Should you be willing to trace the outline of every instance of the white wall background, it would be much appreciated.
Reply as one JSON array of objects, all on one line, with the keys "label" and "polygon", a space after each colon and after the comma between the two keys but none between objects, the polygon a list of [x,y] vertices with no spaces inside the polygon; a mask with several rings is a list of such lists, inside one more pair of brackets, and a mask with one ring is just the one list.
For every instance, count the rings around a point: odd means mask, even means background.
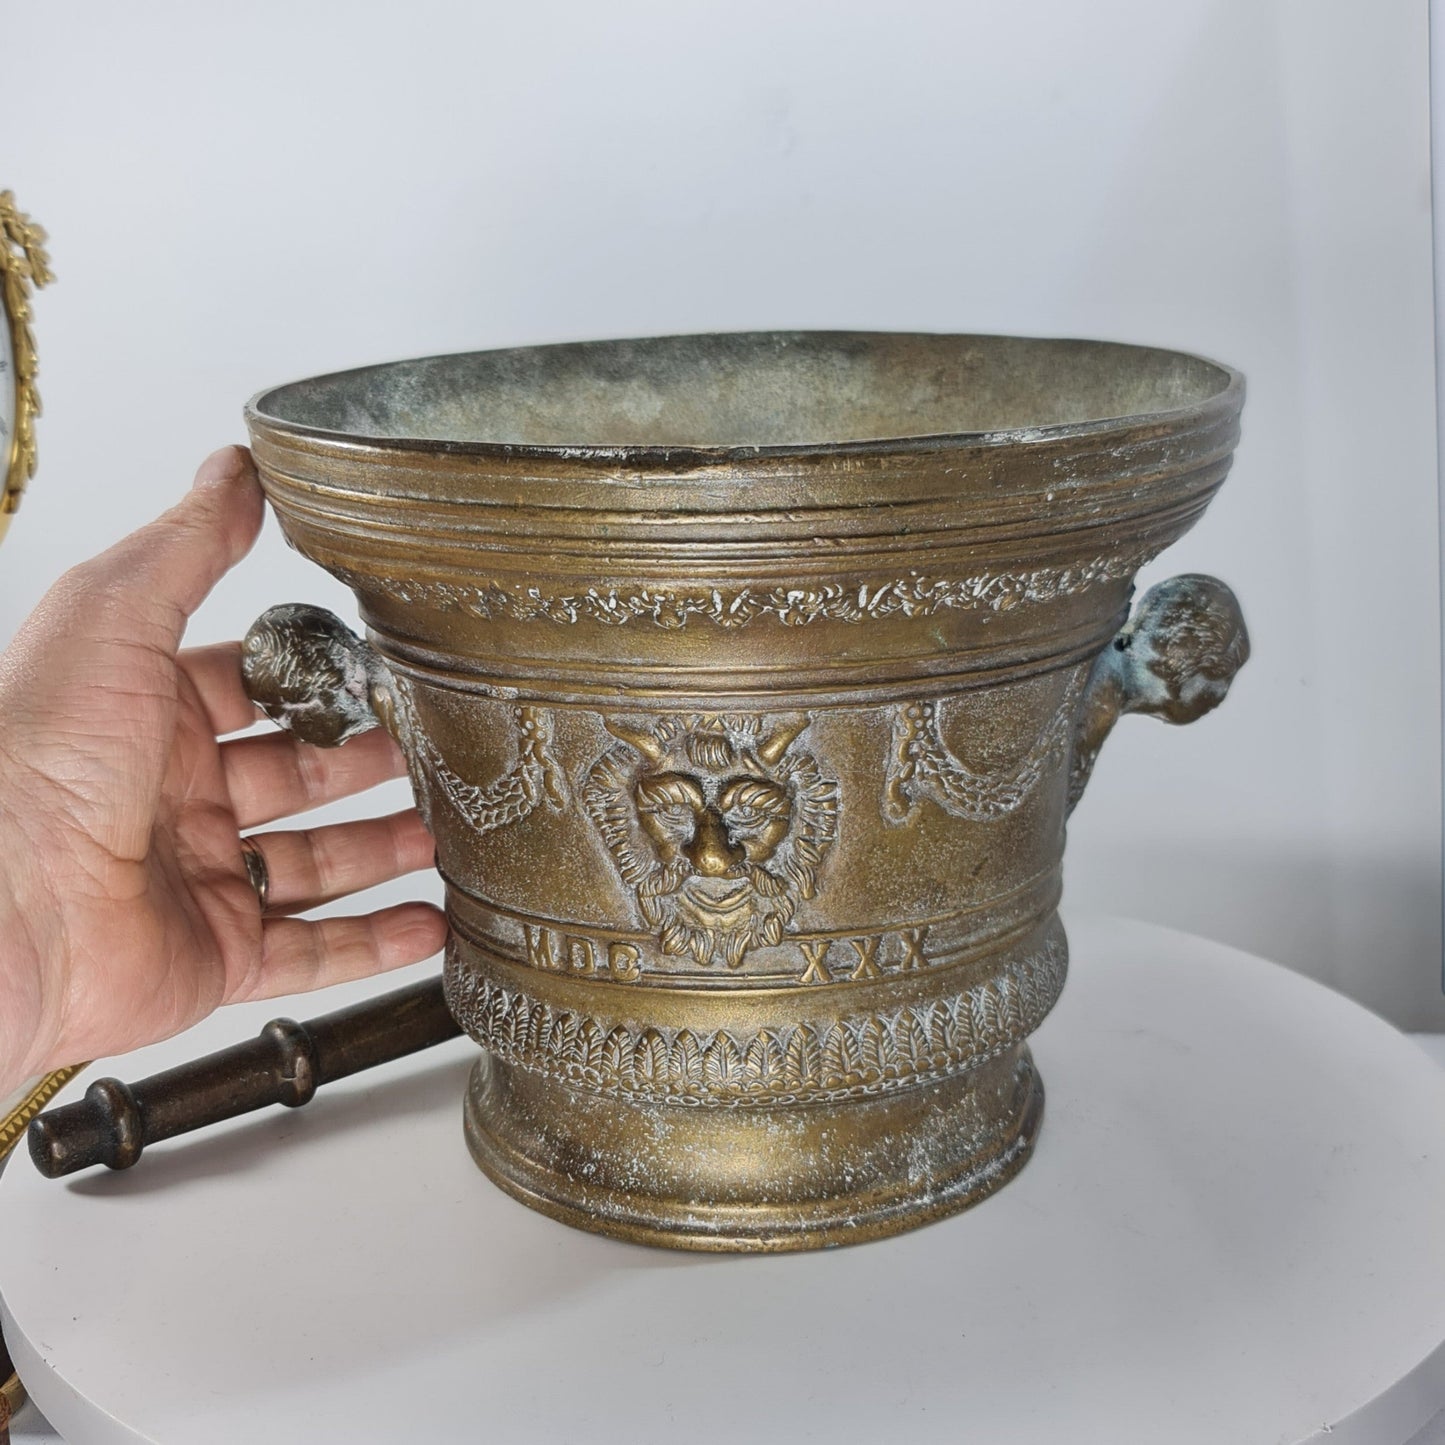
[{"label": "white wall background", "polygon": [[[1426,8],[1403,0],[1030,0],[607,1],[208,4],[3,2],[0,178],[51,231],[58,282],[36,305],[43,369],[42,469],[0,562],[0,628],[7,636],[53,576],[155,512],[183,487],[200,456],[240,434],[240,404],[263,384],[390,357],[557,339],[774,326],[957,329],[1115,338],[1193,349],[1242,367],[1251,382],[1236,470],[1205,521],[1142,580],[1181,570],[1216,570],[1241,593],[1257,648],[1226,707],[1188,731],[1131,718],[1112,739],[1071,832],[1068,904],[1164,920],[1268,954],[1347,990],[1405,1025],[1441,1028],[1439,668]],[[263,605],[294,598],[350,607],[332,580],[284,550],[274,529],[196,620],[198,640],[237,634]]]}]

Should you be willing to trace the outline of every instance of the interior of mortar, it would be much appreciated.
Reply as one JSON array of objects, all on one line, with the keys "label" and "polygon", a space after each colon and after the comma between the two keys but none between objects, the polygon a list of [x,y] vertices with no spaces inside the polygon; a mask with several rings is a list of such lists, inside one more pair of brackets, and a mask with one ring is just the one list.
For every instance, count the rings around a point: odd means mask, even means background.
[{"label": "interior of mortar", "polygon": [[698,335],[529,347],[393,362],[272,389],[256,403],[261,414],[280,423],[365,438],[550,447],[755,447],[810,446],[912,437],[1022,431],[1178,411],[1196,406],[1229,387],[1232,373],[1200,358],[1168,351],[1109,343],[930,334],[769,332]]}]

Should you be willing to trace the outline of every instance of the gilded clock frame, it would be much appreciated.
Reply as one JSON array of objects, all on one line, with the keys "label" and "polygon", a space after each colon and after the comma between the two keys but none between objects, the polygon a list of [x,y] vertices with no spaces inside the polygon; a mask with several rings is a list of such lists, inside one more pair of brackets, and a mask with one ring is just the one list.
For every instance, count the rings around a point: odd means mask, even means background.
[{"label": "gilded clock frame", "polygon": [[0,302],[10,334],[15,378],[16,400],[15,416],[4,465],[3,490],[0,494],[0,538],[5,532],[37,464],[35,421],[42,409],[35,380],[39,365],[30,319],[31,290],[45,286],[53,279],[46,247],[46,231],[17,208],[12,191],[0,191]]}]

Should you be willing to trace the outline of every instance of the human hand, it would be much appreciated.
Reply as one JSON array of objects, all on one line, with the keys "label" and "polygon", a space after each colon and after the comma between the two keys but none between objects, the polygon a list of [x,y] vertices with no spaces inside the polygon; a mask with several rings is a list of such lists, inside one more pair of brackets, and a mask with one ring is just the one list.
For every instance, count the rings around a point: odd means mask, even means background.
[{"label": "human hand", "polygon": [[247,451],[230,447],[205,461],[189,494],[162,517],[60,578],[0,657],[0,944],[0,1097],[34,1073],[140,1046],[180,1031],[223,1004],[310,989],[419,961],[441,948],[446,928],[439,909],[415,902],[355,917],[302,920],[293,914],[431,864],[434,846],[415,810],[336,826],[256,834],[271,879],[265,917],[244,865],[241,833],[368,788],[406,771],[400,749],[381,728],[325,752],[278,733],[220,741],[261,716],[242,688],[239,642],[180,650],[185,623],[220,577],[249,551],[262,524],[262,495]]}]

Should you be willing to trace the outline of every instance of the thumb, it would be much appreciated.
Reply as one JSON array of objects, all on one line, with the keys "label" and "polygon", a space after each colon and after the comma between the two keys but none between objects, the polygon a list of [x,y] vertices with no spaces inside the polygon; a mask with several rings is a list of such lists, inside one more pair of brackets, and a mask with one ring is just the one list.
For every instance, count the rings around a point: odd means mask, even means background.
[{"label": "thumb", "polygon": [[188,493],[179,503],[87,564],[88,582],[105,591],[127,595],[131,623],[144,622],[147,642],[172,651],[178,646],[187,621],[224,574],[244,557],[256,540],[263,518],[263,495],[249,451],[233,445],[211,454],[202,464]]}]

